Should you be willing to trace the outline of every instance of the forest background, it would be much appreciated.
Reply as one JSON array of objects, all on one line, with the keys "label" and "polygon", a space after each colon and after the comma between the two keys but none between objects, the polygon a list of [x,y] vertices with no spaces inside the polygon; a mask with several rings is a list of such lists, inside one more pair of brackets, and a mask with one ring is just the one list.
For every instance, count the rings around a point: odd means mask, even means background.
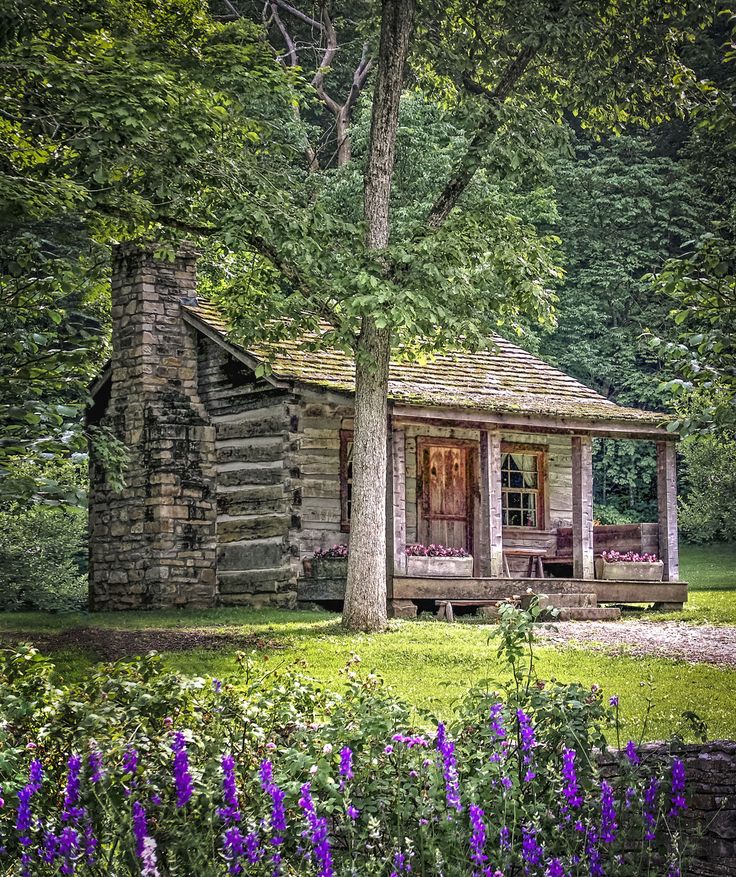
[{"label": "forest background", "polygon": [[[706,268],[733,293],[736,168],[733,138],[734,67],[730,62],[733,21],[726,15],[718,15],[684,52],[704,87],[691,112],[646,129],[622,125],[617,136],[592,137],[573,115],[564,119],[531,161],[522,150],[509,160],[518,165],[512,191],[519,216],[552,243],[563,272],[550,291],[554,319],[520,316],[498,330],[617,403],[675,413],[686,437],[680,446],[681,533],[691,542],[736,541],[736,447],[732,397],[724,402],[722,388],[707,376],[728,356],[729,312],[721,308],[715,316],[693,299],[687,280]],[[43,608],[63,608],[80,600],[85,568],[86,431],[81,423],[89,385],[109,351],[109,236],[97,211],[95,224],[84,219],[69,191],[46,192],[51,211],[37,202],[39,191],[11,174],[12,119],[3,116],[3,208],[0,227],[0,592],[22,592]],[[656,520],[656,461],[649,443],[595,440],[595,517],[602,523]],[[451,143],[440,106],[408,93],[402,101],[397,167],[399,176],[414,152],[430,149],[438,133]],[[216,296],[223,291],[222,250],[205,247],[200,267],[203,286]],[[351,124],[354,151],[366,143],[370,120],[370,89],[356,97]],[[0,49],[11,52],[34,22],[27,12],[2,30]],[[339,164],[334,130],[325,128],[319,138],[323,162]],[[100,437],[113,465],[125,452],[108,437]],[[159,162],[161,175],[183,156],[174,150]],[[245,5],[239,14],[261,28],[256,12]],[[266,96],[273,84],[265,75],[259,87]],[[225,20],[232,3],[214,11]],[[723,94],[732,117],[723,121]]]}]

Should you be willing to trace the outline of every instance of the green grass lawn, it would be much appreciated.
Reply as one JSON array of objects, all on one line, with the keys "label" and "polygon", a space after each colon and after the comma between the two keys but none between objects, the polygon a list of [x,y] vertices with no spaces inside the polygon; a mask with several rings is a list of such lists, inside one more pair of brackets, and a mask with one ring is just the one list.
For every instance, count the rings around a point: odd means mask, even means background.
[{"label": "green grass lawn", "polygon": [[[308,674],[335,688],[341,686],[340,670],[354,652],[361,657],[364,670],[376,670],[397,693],[417,706],[430,708],[443,715],[450,713],[456,700],[476,681],[488,678],[501,682],[506,676],[506,667],[495,657],[495,645],[487,643],[493,626],[474,624],[450,625],[433,621],[394,622],[389,633],[376,636],[346,634],[338,625],[339,616],[327,613],[223,609],[204,613],[171,612],[102,614],[95,616],[95,624],[105,627],[135,629],[150,627],[202,628],[259,635],[276,647],[257,653],[265,668],[300,666]],[[645,737],[652,739],[665,737],[678,727],[682,711],[694,710],[707,722],[712,737],[736,737],[736,717],[732,710],[736,673],[704,665],[693,666],[661,659],[644,659],[605,655],[582,649],[557,650],[548,648],[538,650],[538,672],[543,678],[601,684],[607,694],[619,694],[629,733],[635,734],[650,694],[656,702]],[[166,664],[184,674],[227,677],[237,673],[236,646],[228,648],[167,653]],[[90,623],[89,616],[55,617],[22,614],[0,616],[0,629],[57,630]],[[67,651],[55,655],[61,674],[77,676],[93,661],[86,653]]]},{"label": "green grass lawn", "polygon": [[[150,628],[202,629],[262,637],[267,647],[257,652],[257,660],[268,668],[302,667],[305,672],[332,687],[341,686],[341,670],[353,652],[361,657],[364,669],[377,671],[397,693],[419,707],[429,708],[444,716],[451,712],[456,701],[473,683],[487,678],[501,682],[506,676],[506,668],[495,656],[495,645],[487,641],[494,627],[480,624],[445,624],[432,621],[394,622],[389,632],[378,636],[350,635],[340,629],[337,614],[236,609],[220,609],[207,612],[178,612],[79,614],[51,616],[38,613],[0,614],[0,643],[5,631],[58,632],[85,626],[130,630]],[[736,672],[705,665],[690,665],[665,659],[620,657],[580,648],[558,650],[547,648],[538,650],[538,672],[542,678],[600,684],[608,695],[619,694],[628,733],[635,734],[650,695],[656,702],[645,735],[649,739],[663,738],[682,728],[681,715],[686,709],[697,713],[708,725],[710,737],[736,738]],[[691,584],[691,601],[684,613],[671,616],[649,613],[647,617],[671,617],[700,622],[736,624],[736,546],[701,547],[683,550],[683,575]],[[226,677],[238,674],[237,644],[212,650],[174,651],[165,653],[166,664],[184,674]],[[88,653],[71,649],[54,654],[61,675],[78,677],[94,660]]]},{"label": "green grass lawn", "polygon": [[689,598],[682,613],[659,613],[647,612],[645,617],[660,620],[682,620],[694,624],[736,625],[736,544],[716,544],[712,545],[681,545],[681,563],[680,572],[681,578],[689,583]]}]

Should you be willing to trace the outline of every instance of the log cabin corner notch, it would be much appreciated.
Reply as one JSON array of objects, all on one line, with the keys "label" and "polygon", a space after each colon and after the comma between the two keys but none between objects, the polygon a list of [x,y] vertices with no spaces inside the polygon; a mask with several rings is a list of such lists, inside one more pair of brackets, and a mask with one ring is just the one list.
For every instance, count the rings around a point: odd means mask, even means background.
[{"label": "log cabin corner notch", "polygon": [[[90,509],[90,588],[93,607],[101,609],[203,605],[295,606],[298,601],[340,601],[339,583],[307,581],[302,563],[318,549],[349,540],[351,439],[353,423],[354,367],[350,358],[337,350],[308,350],[294,342],[245,349],[234,340],[217,308],[197,295],[194,252],[184,249],[173,263],[158,261],[151,251],[126,245],[116,252],[113,282],[113,356],[94,387],[89,419],[106,424],[129,445],[131,459],[125,489],[116,495],[106,487],[102,461],[92,451]],[[391,568],[395,586],[406,598],[406,544],[438,540],[472,551],[475,578],[455,586],[473,594],[508,575],[523,572],[524,562],[513,553],[539,552],[548,573],[581,581],[593,580],[593,556],[609,535],[592,528],[592,439],[596,436],[657,442],[659,522],[625,534],[626,546],[658,551],[665,563],[665,582],[678,582],[675,443],[662,414],[618,406],[498,335],[491,350],[475,353],[452,350],[426,362],[392,362],[389,383]],[[266,359],[272,364],[269,375],[257,378],[255,369]],[[417,598],[438,589],[416,583]]]}]

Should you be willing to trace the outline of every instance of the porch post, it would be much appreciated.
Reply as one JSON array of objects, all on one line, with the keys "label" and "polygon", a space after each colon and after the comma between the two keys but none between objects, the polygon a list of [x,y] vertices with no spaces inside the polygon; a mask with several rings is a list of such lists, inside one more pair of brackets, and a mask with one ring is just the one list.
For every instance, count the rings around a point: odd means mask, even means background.
[{"label": "porch post", "polygon": [[480,516],[480,531],[478,543],[478,561],[476,573],[482,576],[503,577],[502,506],[501,479],[501,437],[498,431],[480,430],[480,491],[481,495]]},{"label": "porch post", "polygon": [[405,429],[401,427],[392,427],[392,471],[393,493],[392,499],[393,521],[393,566],[395,575],[406,575],[407,569],[406,550],[406,476]]},{"label": "porch post", "polygon": [[592,438],[587,436],[572,436],[572,526],[573,548],[573,577],[580,579],[594,579],[593,524],[593,484],[592,461]]},{"label": "porch post", "polygon": [[663,576],[664,581],[679,581],[679,559],[677,513],[676,452],[675,441],[660,441],[656,443],[657,457],[657,484],[659,531],[659,553],[664,565]]}]

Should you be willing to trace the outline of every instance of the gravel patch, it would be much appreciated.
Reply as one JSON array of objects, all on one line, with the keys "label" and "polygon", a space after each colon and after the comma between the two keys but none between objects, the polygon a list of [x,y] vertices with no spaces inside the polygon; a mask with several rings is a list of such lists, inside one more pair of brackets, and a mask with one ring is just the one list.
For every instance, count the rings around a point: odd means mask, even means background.
[{"label": "gravel patch", "polygon": [[540,638],[549,644],[560,645],[580,644],[591,650],[632,656],[650,656],[675,659],[693,663],[703,663],[736,668],[736,628],[701,625],[696,626],[676,621],[651,622],[638,620],[627,622],[560,622],[553,625],[542,625],[539,630]]}]

